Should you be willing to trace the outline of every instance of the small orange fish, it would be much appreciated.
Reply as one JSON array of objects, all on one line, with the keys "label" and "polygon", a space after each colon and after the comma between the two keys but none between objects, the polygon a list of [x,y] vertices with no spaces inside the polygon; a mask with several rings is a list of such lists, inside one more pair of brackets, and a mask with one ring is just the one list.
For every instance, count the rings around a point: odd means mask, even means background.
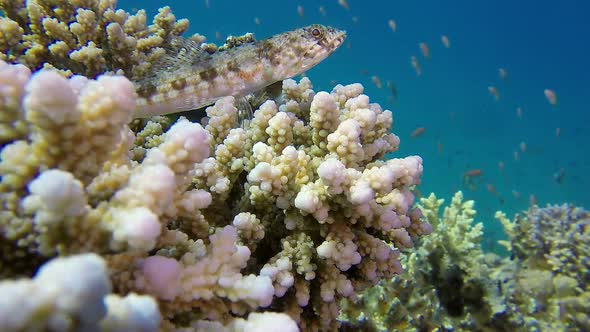
[{"label": "small orange fish", "polygon": [[298,5],[297,7],[297,11],[300,17],[304,17],[304,9],[302,5]]},{"label": "small orange fish", "polygon": [[476,189],[476,183],[475,179],[480,177],[483,175],[483,171],[479,169],[471,169],[473,170],[466,171],[463,175],[463,184],[467,186],[468,186],[469,189],[474,190]]},{"label": "small orange fish", "polygon": [[521,119],[522,117],[523,111],[521,107],[517,107],[516,112],[518,118]]},{"label": "small orange fish", "polygon": [[507,78],[507,72],[505,68],[499,68],[498,70],[500,78],[504,80]]},{"label": "small orange fish", "polygon": [[527,148],[526,142],[522,141],[519,146],[522,153],[525,153]]},{"label": "small orange fish", "polygon": [[563,184],[564,179],[565,175],[565,168],[560,168],[557,172],[553,174],[553,177],[555,181],[559,184]]},{"label": "small orange fish", "polygon": [[493,185],[489,183],[487,183],[486,186],[487,191],[494,195],[494,196],[498,196],[498,193]]},{"label": "small orange fish", "polygon": [[387,86],[391,92],[394,99],[397,99],[398,97],[398,92],[396,87],[392,82],[388,80],[386,83]]},{"label": "small orange fish", "polygon": [[327,14],[325,8],[323,6],[319,6],[319,12],[324,16],[328,15]]},{"label": "small orange fish", "polygon": [[350,10],[350,8],[346,0],[338,0],[339,5],[343,7],[344,9],[349,10]]},{"label": "small orange fish", "polygon": [[560,137],[561,130],[560,127],[557,127],[555,131],[555,133],[556,137]]},{"label": "small orange fish", "polygon": [[518,161],[519,159],[519,155],[518,151],[514,151],[514,161]]},{"label": "small orange fish", "polygon": [[487,87],[489,88],[488,89],[489,93],[493,96],[496,101],[498,101],[500,97],[499,94],[499,93],[496,87],[491,85]]},{"label": "small orange fish", "polygon": [[468,171],[467,170],[464,174],[464,177],[470,178],[482,176],[483,175],[483,171],[480,169],[473,169]]},{"label": "small orange fish", "polygon": [[557,98],[556,94],[553,90],[549,89],[545,89],[544,92],[544,94],[547,100],[551,105],[555,106],[557,103]]},{"label": "small orange fish", "polygon": [[393,32],[396,32],[397,30],[397,26],[396,22],[392,19],[389,19],[388,22],[388,24],[390,28]]},{"label": "small orange fish", "polygon": [[421,136],[425,131],[425,127],[418,127],[412,132],[410,136],[413,138],[415,138]]},{"label": "small orange fish", "polygon": [[504,163],[503,161],[499,161],[498,163],[498,167],[501,173],[502,172],[504,171]]},{"label": "small orange fish", "polygon": [[429,48],[427,44],[423,42],[419,43],[419,46],[422,54],[426,59],[430,58],[430,52]]},{"label": "small orange fish", "polygon": [[371,78],[373,82],[377,87],[377,88],[381,89],[382,87],[382,83],[379,77],[375,75],[374,74]]},{"label": "small orange fish", "polygon": [[418,76],[420,76],[422,73],[421,68],[416,56],[411,56],[411,63],[413,68],[414,68],[417,75]]},{"label": "small orange fish", "polygon": [[449,39],[446,35],[442,35],[441,38],[441,40],[445,48],[450,48],[450,43]]}]

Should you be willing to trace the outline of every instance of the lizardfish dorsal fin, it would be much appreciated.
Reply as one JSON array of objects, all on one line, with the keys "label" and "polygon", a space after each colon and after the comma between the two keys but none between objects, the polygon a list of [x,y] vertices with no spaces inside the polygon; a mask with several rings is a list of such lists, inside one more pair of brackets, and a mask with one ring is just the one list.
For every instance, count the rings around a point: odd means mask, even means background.
[{"label": "lizardfish dorsal fin", "polygon": [[166,72],[172,72],[188,68],[208,62],[211,58],[211,56],[206,50],[202,48],[195,42],[193,40],[181,37],[174,37],[165,48],[166,53],[157,60],[152,66],[152,72],[156,73],[165,71]]},{"label": "lizardfish dorsal fin", "polygon": [[162,83],[162,81],[166,82],[170,80],[170,77],[181,77],[175,74],[180,72],[189,73],[191,68],[201,66],[206,67],[211,61],[211,56],[206,50],[202,48],[193,40],[181,37],[174,37],[168,44],[164,46],[165,53],[150,65],[148,72],[142,76],[134,79],[138,89],[148,95],[143,97],[149,97],[150,91],[155,89],[156,86]]}]

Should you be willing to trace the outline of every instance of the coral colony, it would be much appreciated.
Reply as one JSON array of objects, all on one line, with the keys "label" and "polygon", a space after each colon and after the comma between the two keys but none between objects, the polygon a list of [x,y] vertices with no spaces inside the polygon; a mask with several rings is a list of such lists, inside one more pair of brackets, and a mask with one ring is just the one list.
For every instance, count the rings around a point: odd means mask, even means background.
[{"label": "coral colony", "polygon": [[[132,15],[116,8],[115,0],[83,0],[63,2],[48,0],[0,1],[4,16],[0,18],[0,203],[0,331],[335,331],[341,328],[369,327],[377,330],[439,328],[512,327],[525,324],[532,329],[589,328],[588,311],[588,212],[568,206],[531,210],[522,223],[499,216],[511,236],[506,245],[513,253],[513,260],[486,259],[479,246],[482,226],[472,226],[474,205],[457,195],[441,219],[437,214],[442,201],[432,196],[415,207],[413,190],[422,175],[422,160],[418,155],[384,160],[385,154],[398,150],[399,139],[392,131],[392,113],[371,102],[360,84],[338,85],[331,91],[313,91],[310,79],[286,79],[301,72],[269,77],[256,88],[263,88],[278,80],[278,92],[265,91],[245,101],[234,93],[212,96],[204,121],[160,116],[136,120],[151,93],[165,93],[168,102],[179,96],[170,80],[165,87],[152,84],[172,48],[200,58],[195,74],[208,85],[243,57],[245,47],[261,44],[260,53],[277,51],[266,42],[256,44],[251,35],[231,38],[223,47],[203,43],[202,35],[179,40],[188,27],[188,20],[177,20],[168,7],[162,8],[149,25],[143,9]],[[308,62],[312,67],[336,49],[345,36],[322,25],[302,28],[328,50]],[[550,238],[545,232],[570,238],[576,249]],[[239,121],[245,103],[253,113],[246,121]],[[196,82],[186,76],[181,91]],[[536,287],[521,281],[535,277]],[[244,80],[255,78],[233,69]],[[555,219],[563,220],[559,227],[549,222]],[[448,292],[459,284],[458,293]]]}]

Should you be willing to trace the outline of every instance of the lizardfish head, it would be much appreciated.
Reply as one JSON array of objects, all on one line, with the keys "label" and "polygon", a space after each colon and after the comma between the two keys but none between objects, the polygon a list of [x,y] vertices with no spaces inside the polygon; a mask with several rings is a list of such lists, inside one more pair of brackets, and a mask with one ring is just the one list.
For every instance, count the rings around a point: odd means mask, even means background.
[{"label": "lizardfish head", "polygon": [[312,68],[331,54],[341,46],[346,37],[345,31],[317,24],[309,26],[280,34],[268,39],[269,44],[266,44],[274,50],[269,54],[270,62],[273,67],[274,76],[278,81],[298,75]]}]

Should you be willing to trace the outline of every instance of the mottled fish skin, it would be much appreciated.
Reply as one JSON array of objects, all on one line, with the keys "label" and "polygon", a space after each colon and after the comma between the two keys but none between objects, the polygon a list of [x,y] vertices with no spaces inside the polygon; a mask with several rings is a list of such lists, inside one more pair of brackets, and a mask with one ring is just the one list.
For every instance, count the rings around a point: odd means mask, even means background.
[{"label": "mottled fish skin", "polygon": [[207,53],[194,43],[185,39],[181,40],[175,54],[163,60],[164,64],[156,67],[152,75],[135,82],[139,98],[135,117],[147,117],[198,109],[208,105],[225,96],[244,96],[259,90],[274,83],[300,74],[308,70],[326,58],[342,45],[346,35],[344,31],[321,25],[312,25],[306,27],[279,34],[267,39],[241,45],[211,54]]}]

